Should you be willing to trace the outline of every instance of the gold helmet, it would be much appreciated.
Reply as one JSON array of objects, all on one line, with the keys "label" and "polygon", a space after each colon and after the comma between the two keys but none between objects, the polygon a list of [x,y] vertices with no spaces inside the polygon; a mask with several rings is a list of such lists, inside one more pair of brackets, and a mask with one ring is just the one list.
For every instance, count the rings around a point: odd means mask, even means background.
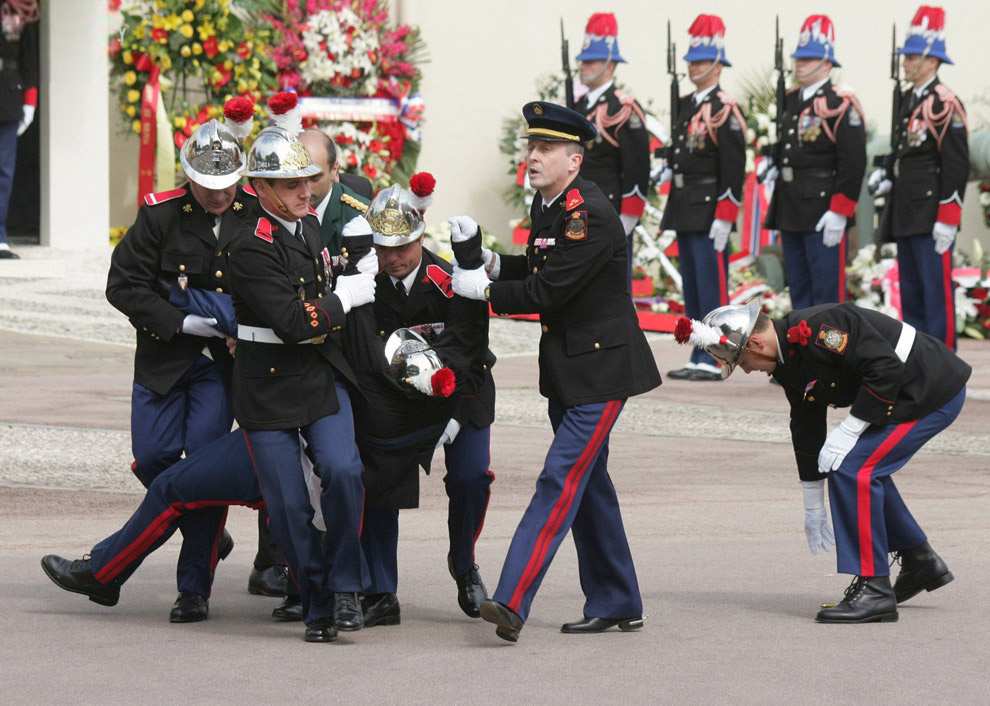
[{"label": "gold helmet", "polygon": [[188,179],[208,189],[224,189],[233,185],[240,179],[240,173],[244,166],[244,155],[239,142],[227,127],[216,120],[212,119],[198,128],[183,145],[180,151],[180,163]]},{"label": "gold helmet", "polygon": [[284,179],[309,177],[321,172],[320,167],[313,162],[307,150],[294,135],[279,127],[267,127],[259,132],[247,156],[247,166],[243,173],[245,177],[256,178]]},{"label": "gold helmet", "polygon": [[397,247],[416,241],[424,233],[425,225],[421,212],[414,206],[412,193],[396,183],[377,194],[371,203],[365,216],[372,228],[375,245],[389,247]]}]

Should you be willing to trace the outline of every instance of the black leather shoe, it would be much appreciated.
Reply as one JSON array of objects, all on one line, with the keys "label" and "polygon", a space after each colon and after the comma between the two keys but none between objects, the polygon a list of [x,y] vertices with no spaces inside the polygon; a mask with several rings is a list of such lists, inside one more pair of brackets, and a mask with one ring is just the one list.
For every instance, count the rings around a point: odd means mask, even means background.
[{"label": "black leather shoe", "polygon": [[98,582],[93,575],[91,561],[88,557],[80,560],[68,560],[55,555],[46,555],[41,561],[42,567],[48,577],[57,585],[67,591],[78,593],[88,596],[91,601],[106,606],[113,606],[117,604],[119,599],[120,588],[116,586],[107,586]]},{"label": "black leather shoe", "polygon": [[896,599],[888,576],[876,577],[864,577],[856,576],[846,590],[844,599],[836,606],[820,610],[816,617],[816,622],[827,623],[857,623],[880,622],[896,622],[898,618]]},{"label": "black leather shoe", "polygon": [[173,623],[187,623],[203,621],[208,618],[208,601],[205,597],[186,591],[180,591],[169,616],[169,621]]},{"label": "black leather shoe", "polygon": [[261,570],[253,568],[249,576],[248,590],[250,594],[272,597],[285,597],[288,578],[288,569],[284,566],[272,566]]},{"label": "black leather shoe", "polygon": [[482,602],[488,599],[487,590],[480,576],[477,565],[473,564],[471,569],[460,575],[455,575],[451,556],[448,553],[448,568],[451,575],[455,580],[458,590],[458,603],[463,612],[470,617],[475,618],[481,617],[480,609]]},{"label": "black leather shoe", "polygon": [[304,640],[308,642],[334,642],[337,638],[338,632],[330,618],[321,618],[306,627]]},{"label": "black leather shoe", "polygon": [[691,379],[691,376],[695,369],[685,367],[677,370],[668,371],[667,376],[669,379],[680,380],[687,380]]},{"label": "black leather shoe", "polygon": [[897,603],[903,603],[923,591],[933,591],[945,585],[954,580],[954,576],[948,569],[944,561],[932,549],[927,541],[912,549],[894,553],[895,557],[901,564],[901,568],[893,587]]},{"label": "black leather shoe", "polygon": [[386,593],[382,594],[374,594],[363,597],[361,602],[364,615],[364,627],[399,625],[401,620],[400,607],[396,594]]},{"label": "black leather shoe", "polygon": [[288,596],[272,611],[272,617],[277,620],[286,622],[299,621],[303,620],[302,602],[300,596]]},{"label": "black leather shoe", "polygon": [[480,608],[480,617],[486,621],[496,625],[496,635],[506,641],[517,642],[519,633],[524,624],[520,616],[506,606],[493,600],[484,600]]},{"label": "black leather shoe", "polygon": [[218,558],[221,560],[225,560],[230,554],[234,546],[234,541],[228,531],[224,529],[221,535],[218,546]]},{"label": "black leather shoe", "polygon": [[701,369],[695,369],[691,371],[690,381],[719,382],[723,379],[720,373]]},{"label": "black leather shoe", "polygon": [[18,255],[11,250],[4,248],[6,249],[0,249],[0,259],[20,259],[19,255]]},{"label": "black leather shoe", "polygon": [[561,633],[600,633],[618,625],[620,631],[627,632],[640,630],[644,624],[644,617],[640,615],[631,618],[611,619],[592,617],[585,617],[581,620],[563,624],[561,628]]},{"label": "black leather shoe", "polygon": [[341,631],[356,631],[361,629],[364,624],[363,615],[360,608],[361,604],[357,593],[340,592],[334,594],[333,623],[336,628]]}]

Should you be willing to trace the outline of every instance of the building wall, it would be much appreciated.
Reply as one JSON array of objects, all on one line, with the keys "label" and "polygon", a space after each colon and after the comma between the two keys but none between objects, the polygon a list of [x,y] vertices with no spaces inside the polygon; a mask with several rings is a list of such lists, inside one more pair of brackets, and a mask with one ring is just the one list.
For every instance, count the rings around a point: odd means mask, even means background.
[{"label": "building wall", "polygon": [[[680,57],[687,50],[687,29],[699,11],[721,15],[727,26],[727,56],[734,66],[723,73],[723,89],[738,95],[747,78],[768,70],[773,62],[774,16],[779,14],[786,53],[794,50],[799,28],[811,6],[776,1],[745,3],[711,0],[703,7],[643,0],[626,0],[606,7],[597,0],[572,0],[566,4],[507,0],[495,4],[475,0],[392,0],[394,17],[420,26],[429,54],[421,89],[427,106],[419,168],[433,172],[438,180],[435,202],[426,218],[433,224],[453,215],[469,214],[507,243],[510,239],[509,219],[519,216],[502,201],[502,193],[514,178],[499,148],[503,119],[516,115],[524,103],[535,98],[535,79],[560,68],[559,25],[562,10],[569,11],[563,21],[573,57],[580,51],[586,19],[595,11],[614,11],[618,19],[620,50],[629,63],[621,66],[616,78],[644,103],[651,103],[655,112],[667,113],[669,88],[665,62],[666,22],[669,18]],[[868,120],[875,123],[880,134],[889,132],[891,83],[888,78],[891,23],[896,20],[901,43],[917,5],[894,1],[831,0],[826,6],[837,32],[837,57],[843,65],[832,78],[857,90]],[[990,6],[981,0],[946,0],[940,4],[947,10],[948,50],[957,66],[944,66],[939,76],[970,106],[972,128],[981,122],[972,98],[990,90],[984,69],[987,59],[984,29],[990,20]],[[116,118],[112,122],[113,162],[129,166],[115,171],[111,185],[112,224],[123,225],[133,218],[137,139],[121,140]],[[972,237],[986,234],[972,184],[965,197],[961,245],[970,250]],[[681,91],[688,92],[691,86],[685,79]]]}]

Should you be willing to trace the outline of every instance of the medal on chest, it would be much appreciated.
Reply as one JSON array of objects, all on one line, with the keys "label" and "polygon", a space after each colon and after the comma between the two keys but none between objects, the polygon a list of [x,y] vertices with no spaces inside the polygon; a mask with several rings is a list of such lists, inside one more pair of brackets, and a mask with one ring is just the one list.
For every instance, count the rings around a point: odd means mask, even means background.
[{"label": "medal on chest", "polygon": [[907,143],[909,147],[916,148],[922,145],[927,138],[927,127],[924,121],[918,118],[913,118],[909,124],[907,138]]},{"label": "medal on chest", "polygon": [[822,118],[816,115],[812,115],[807,108],[802,114],[799,121],[798,129],[799,139],[803,142],[808,143],[815,142],[820,136],[822,132]]},{"label": "medal on chest", "polygon": [[707,134],[707,128],[705,123],[700,118],[699,114],[696,114],[689,124],[687,132],[687,141],[686,146],[689,151],[702,150],[705,148],[705,137]]}]

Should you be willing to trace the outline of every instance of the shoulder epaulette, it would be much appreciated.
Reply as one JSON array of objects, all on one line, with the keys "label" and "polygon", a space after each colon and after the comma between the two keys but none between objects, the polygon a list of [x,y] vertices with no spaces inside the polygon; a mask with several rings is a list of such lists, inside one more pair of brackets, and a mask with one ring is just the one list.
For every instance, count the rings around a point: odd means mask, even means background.
[{"label": "shoulder epaulette", "polygon": [[616,98],[623,104],[631,104],[636,102],[636,99],[630,94],[621,89],[616,89],[615,94]]},{"label": "shoulder epaulette", "polygon": [[249,185],[246,185],[242,187],[243,191],[248,194],[257,198],[257,194],[255,190]]},{"label": "shoulder epaulette", "polygon": [[157,205],[182,196],[188,192],[183,187],[171,190],[157,193],[150,193],[144,196],[144,203],[150,206]]},{"label": "shoulder epaulette", "polygon": [[572,188],[567,194],[565,200],[565,210],[569,211],[584,203],[584,200],[577,188]]},{"label": "shoulder epaulette", "polygon": [[273,243],[272,224],[266,217],[259,217],[254,234],[257,237],[270,243]]},{"label": "shoulder epaulette", "polygon": [[427,276],[441,291],[447,298],[452,298],[454,294],[452,287],[452,275],[448,273],[437,265],[429,265],[427,268]]},{"label": "shoulder epaulette", "polygon": [[347,193],[342,193],[340,199],[341,202],[350,207],[363,213],[366,213],[368,209],[368,205]]}]

